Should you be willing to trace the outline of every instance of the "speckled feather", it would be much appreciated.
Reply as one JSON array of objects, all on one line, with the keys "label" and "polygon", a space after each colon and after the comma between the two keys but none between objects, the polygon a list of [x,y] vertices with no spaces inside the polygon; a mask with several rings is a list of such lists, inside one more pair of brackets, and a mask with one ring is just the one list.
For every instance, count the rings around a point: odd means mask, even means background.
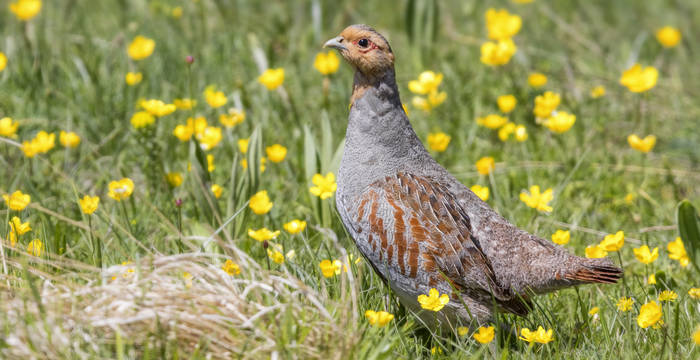
[{"label": "speckled feather", "polygon": [[366,25],[355,26],[343,30],[349,44],[356,38],[365,37],[378,44],[377,49],[363,55],[352,54],[352,48],[340,52],[356,70],[344,153],[338,173],[337,208],[344,224],[360,250],[375,270],[391,287],[407,307],[418,312],[417,296],[433,288],[451,295],[451,301],[439,316],[439,320],[485,323],[490,320],[493,310],[498,308],[521,315],[526,315],[529,308],[527,299],[534,294],[587,282],[614,283],[622,276],[622,271],[606,259],[585,259],[570,254],[563,248],[519,229],[508,222],[450,174],[432,158],[414,132],[401,105],[393,65],[393,55],[373,56],[374,51],[392,52],[385,38]]}]

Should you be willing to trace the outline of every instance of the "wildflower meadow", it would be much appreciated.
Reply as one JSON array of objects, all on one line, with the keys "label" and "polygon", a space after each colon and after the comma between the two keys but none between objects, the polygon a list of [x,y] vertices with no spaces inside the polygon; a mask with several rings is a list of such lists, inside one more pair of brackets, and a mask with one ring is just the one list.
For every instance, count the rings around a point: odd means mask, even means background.
[{"label": "wildflower meadow", "polygon": [[[190,358],[195,359],[532,359],[700,359],[700,94],[700,1],[403,0],[395,1],[111,0],[4,0],[0,11],[0,359]],[[403,106],[418,135],[439,163],[514,225],[589,258],[607,257],[624,269],[624,278],[615,285],[585,285],[535,297],[527,317],[498,313],[491,324],[462,324],[450,329],[427,326],[398,300],[359,252],[337,215],[335,196],[353,83],[353,69],[323,43],[353,23],[369,24],[386,36],[392,47]],[[416,299],[426,313],[440,312],[453,299],[433,288]]]}]

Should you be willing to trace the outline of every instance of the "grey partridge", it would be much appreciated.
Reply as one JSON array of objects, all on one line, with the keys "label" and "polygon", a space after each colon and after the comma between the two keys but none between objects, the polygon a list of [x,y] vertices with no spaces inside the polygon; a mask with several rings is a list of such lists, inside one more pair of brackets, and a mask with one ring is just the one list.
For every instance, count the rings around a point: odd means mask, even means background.
[{"label": "grey partridge", "polygon": [[[386,39],[368,25],[351,25],[323,46],[338,49],[341,55],[355,70],[344,152],[338,173],[336,205],[343,223],[360,251],[376,272],[398,296],[403,305],[420,315],[424,321],[431,323],[436,320],[451,327],[459,323],[482,324],[491,320],[494,311],[501,310],[525,316],[531,308],[529,299],[535,294],[584,283],[615,283],[622,275],[622,270],[606,259],[591,259],[574,256],[561,247],[524,231],[509,223],[435,161],[427,151],[412,128],[402,106],[395,77],[394,54]],[[435,315],[422,311],[417,299],[418,295],[428,293],[431,288],[449,294],[450,300],[446,307]]]}]

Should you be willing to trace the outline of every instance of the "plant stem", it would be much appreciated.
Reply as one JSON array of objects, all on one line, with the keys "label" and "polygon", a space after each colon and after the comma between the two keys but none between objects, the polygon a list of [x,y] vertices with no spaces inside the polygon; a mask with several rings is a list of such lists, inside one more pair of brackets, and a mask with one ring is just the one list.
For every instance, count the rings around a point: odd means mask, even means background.
[{"label": "plant stem", "polygon": [[95,248],[97,252],[97,265],[101,270],[102,268],[103,261],[102,257],[102,253],[101,244],[99,240],[100,239],[95,240],[92,233],[91,217],[92,216],[88,214],[88,229],[90,241],[93,245]]},{"label": "plant stem", "polygon": [[178,231],[178,248],[180,253],[184,253],[184,248],[182,238],[182,210],[181,206],[178,206],[178,215],[177,219]]},{"label": "plant stem", "polygon": [[126,220],[127,225],[129,230],[132,235],[134,234],[128,214],[126,207],[124,203],[125,202],[120,201],[120,203],[122,207],[123,213]]}]

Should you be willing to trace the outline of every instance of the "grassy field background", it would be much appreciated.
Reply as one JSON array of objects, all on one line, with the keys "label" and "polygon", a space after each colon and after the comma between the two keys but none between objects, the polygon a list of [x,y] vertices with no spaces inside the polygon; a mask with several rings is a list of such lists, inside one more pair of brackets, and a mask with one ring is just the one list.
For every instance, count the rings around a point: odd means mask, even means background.
[{"label": "grassy field background", "polygon": [[[0,206],[2,254],[0,281],[0,357],[9,358],[464,358],[687,359],[700,357],[693,335],[700,323],[700,301],[687,293],[699,285],[697,270],[668,258],[667,244],[677,238],[676,205],[685,198],[700,206],[700,68],[696,59],[700,46],[700,2],[690,1],[535,1],[526,5],[507,1],[297,1],[64,1],[44,1],[39,15],[20,22],[5,4],[0,9],[0,48],[8,63],[0,75],[0,118],[9,117],[20,124],[14,135],[0,137],[0,195],[22,190],[32,201],[22,212]],[[397,80],[413,126],[421,139],[439,130],[452,137],[446,150],[433,155],[465,185],[490,187],[489,204],[513,223],[548,240],[558,228],[572,232],[567,248],[578,255],[610,233],[625,231],[625,246],[610,257],[625,268],[625,281],[613,286],[586,286],[537,297],[535,309],[527,318],[499,314],[495,341],[482,346],[471,336],[423,329],[415,316],[407,313],[359,254],[337,216],[333,197],[323,200],[310,193],[313,175],[337,170],[347,119],[353,72],[346,63],[326,77],[312,67],[323,42],[353,23],[369,23],[389,39],[396,57]],[[491,8],[505,8],[522,18],[522,30],[513,38],[519,50],[506,66],[495,68],[480,63],[480,45],[487,40],[484,13]],[[519,102],[508,119],[527,128],[528,140],[502,142],[495,131],[477,125],[476,118],[498,112],[496,97],[513,93]],[[532,111],[534,98],[548,90],[561,94],[560,108],[577,116],[571,130],[557,135],[535,121]],[[407,83],[427,69],[445,74],[440,89],[448,94],[445,102],[428,113],[414,107]],[[198,141],[181,142],[172,132],[191,116],[204,116],[209,125],[222,128],[221,143],[206,152],[197,149]],[[158,118],[153,124],[136,130],[130,122],[142,99],[159,99],[168,104],[179,98],[193,98],[197,106]],[[659,69],[659,81],[651,91],[634,94],[618,83],[622,72],[636,62]],[[640,307],[668,289],[679,294],[674,301],[663,302],[663,325],[641,329],[636,322]],[[532,184],[555,190],[551,213],[536,212],[518,199]],[[56,135],[54,149],[28,158],[20,147],[42,130]],[[270,249],[286,257],[279,265],[247,231],[263,227],[281,232]],[[154,53],[142,61],[130,59],[126,49],[137,34],[155,40]],[[517,329],[553,328],[554,342],[531,346],[516,337]],[[664,24],[678,28],[684,37],[677,47],[664,49],[653,35]],[[284,68],[284,85],[271,92],[256,80],[266,68]],[[110,180],[133,179],[133,195],[119,202],[108,196]],[[252,195],[265,189],[274,205],[268,213],[258,216],[247,205]],[[657,145],[647,154],[628,146],[628,134],[656,135]],[[267,147],[277,143],[288,149],[284,161],[257,166]],[[645,245],[659,248],[660,257],[648,266],[636,260],[632,249]],[[327,259],[343,261],[351,269],[326,279],[318,264]],[[383,328],[369,325],[364,310],[387,311],[396,317]],[[223,92],[228,102],[218,109],[208,105],[203,93],[210,84]],[[32,227],[11,246],[9,221],[16,215]],[[232,107],[245,111],[245,121],[228,129],[218,119]],[[91,215],[82,212],[77,200],[85,195],[100,196],[99,209]],[[477,173],[475,162],[486,155],[496,159],[495,170],[486,176]],[[61,131],[73,131],[82,139],[76,148],[62,147],[58,138]],[[296,218],[307,221],[305,231],[291,235],[282,225]],[[548,83],[539,89],[528,85],[529,73],[545,73]],[[620,312],[615,305],[622,296],[636,300],[630,311]],[[132,87],[124,82],[127,72],[142,72],[143,80]],[[175,188],[166,181],[166,173],[181,173],[183,183]],[[221,269],[228,259],[238,264],[241,273],[232,275]],[[42,242],[40,257],[26,253],[34,238]],[[605,95],[594,100],[589,93],[598,84],[606,88]],[[250,138],[248,153],[241,153],[237,140]],[[214,183],[224,190],[218,198],[209,190]],[[213,155],[214,170],[208,171],[207,155]],[[656,274],[657,285],[648,285],[649,274]]]}]

